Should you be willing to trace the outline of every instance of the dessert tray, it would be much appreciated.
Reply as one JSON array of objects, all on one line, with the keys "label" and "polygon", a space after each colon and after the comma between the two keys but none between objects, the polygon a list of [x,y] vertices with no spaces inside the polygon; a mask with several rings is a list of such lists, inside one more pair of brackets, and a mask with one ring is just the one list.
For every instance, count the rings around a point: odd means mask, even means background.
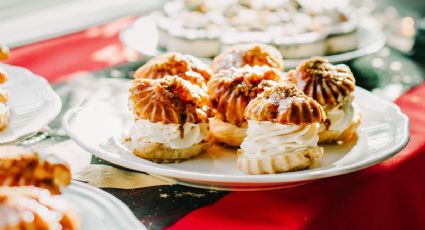
[{"label": "dessert tray", "polygon": [[0,68],[4,69],[10,79],[1,87],[9,92],[9,100],[7,103],[10,109],[10,116],[7,128],[0,132],[0,144],[11,143],[25,138],[39,131],[57,116],[61,108],[61,101],[58,95],[53,90],[46,80],[43,78],[34,74],[28,70],[23,68],[0,63]]},{"label": "dessert tray", "polygon": [[345,174],[363,169],[383,161],[398,153],[409,141],[409,120],[400,110],[398,106],[382,99],[361,88],[357,87],[355,93],[355,100],[363,114],[363,122],[359,128],[357,140],[340,145],[322,145],[325,152],[324,156],[315,167],[306,170],[267,175],[245,175],[236,167],[236,150],[216,145],[208,149],[206,153],[192,159],[179,163],[159,164],[145,160],[136,156],[122,144],[123,137],[131,125],[132,117],[127,105],[129,83],[112,90],[100,90],[80,105],[68,111],[63,120],[63,124],[70,137],[86,150],[103,159],[123,167],[156,175],[163,179],[175,181],[181,184],[196,187],[225,190],[264,190],[282,188],[300,185],[315,180]]},{"label": "dessert tray", "polygon": [[[120,40],[129,48],[138,52],[147,58],[153,57],[167,51],[175,51],[173,50],[165,50],[159,47],[158,43],[159,43],[158,29],[153,15],[148,15],[140,18],[120,33]],[[330,55],[324,55],[323,57],[334,63],[344,62],[370,54],[375,53],[383,47],[385,43],[385,38],[381,31],[373,23],[365,22],[361,22],[357,28],[357,49],[341,53]],[[294,68],[301,62],[308,58],[285,58],[285,68]],[[146,36],[146,34],[153,35],[151,36]]]},{"label": "dessert tray", "polygon": [[74,209],[77,213],[81,221],[81,229],[137,229],[147,229],[136,218],[126,205],[113,196],[103,191],[80,182],[73,181],[69,187],[62,189],[63,197],[71,205],[75,205]]}]

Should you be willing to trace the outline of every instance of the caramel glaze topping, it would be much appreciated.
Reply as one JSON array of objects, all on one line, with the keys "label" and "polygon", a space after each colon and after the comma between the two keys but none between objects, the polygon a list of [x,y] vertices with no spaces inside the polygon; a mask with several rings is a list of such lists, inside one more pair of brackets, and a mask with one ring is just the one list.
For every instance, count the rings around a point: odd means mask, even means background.
[{"label": "caramel glaze topping", "polygon": [[293,84],[285,82],[287,83],[281,83],[267,89],[261,94],[259,95],[248,104],[245,110],[246,119],[260,121],[269,121],[274,123],[289,124],[295,124],[297,125],[315,123],[322,123],[325,121],[326,117],[325,113],[319,103],[309,97],[308,97]]},{"label": "caramel glaze topping", "polygon": [[135,72],[134,77],[135,78],[159,79],[171,75],[175,75],[180,77],[202,87],[204,87],[206,83],[210,78],[212,74],[212,72],[208,65],[204,64],[198,59],[190,55],[185,55],[178,53],[166,53],[168,54],[161,55],[154,58],[149,61]]},{"label": "caramel glaze topping", "polygon": [[246,66],[242,68],[232,68],[228,70],[223,70],[214,75],[207,85],[208,91],[212,105],[215,110],[216,117],[223,121],[228,122],[240,127],[244,125],[246,122],[244,115],[244,110],[250,101],[267,88],[282,80],[282,77],[278,69],[265,66],[253,66],[255,67]]},{"label": "caramel glaze topping", "polygon": [[153,122],[161,122],[167,124],[171,123],[176,124],[183,124],[187,122],[192,123],[200,123],[207,122],[211,115],[210,102],[207,94],[200,87],[189,82],[177,76],[167,76],[163,78],[155,80],[149,79],[134,79],[132,88],[130,90],[129,104],[137,119],[147,119]]},{"label": "caramel glaze topping", "polygon": [[260,66],[267,66],[276,68],[282,71],[283,69],[283,60],[280,52],[275,48],[271,46],[258,43],[252,43],[248,44],[237,45],[230,48],[216,57],[211,64],[211,68],[215,74],[216,73],[224,69],[229,69],[233,67],[237,68],[242,67],[246,65],[253,66],[257,65]]},{"label": "caramel glaze topping", "polygon": [[297,83],[297,87],[303,91],[307,96],[311,97],[328,109],[332,108],[343,102],[344,98],[350,95],[355,89],[355,79],[349,67],[343,64],[333,65],[323,58],[319,57],[314,57],[298,65],[297,70],[293,70],[288,73],[288,78]]}]

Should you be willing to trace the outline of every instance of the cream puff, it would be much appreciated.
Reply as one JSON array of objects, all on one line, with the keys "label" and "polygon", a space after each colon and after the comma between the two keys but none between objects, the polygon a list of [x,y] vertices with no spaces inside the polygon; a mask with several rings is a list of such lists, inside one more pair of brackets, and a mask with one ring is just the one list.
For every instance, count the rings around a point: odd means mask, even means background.
[{"label": "cream puff", "polygon": [[289,72],[287,77],[296,83],[298,88],[304,92],[308,96],[312,98],[322,105],[326,113],[327,118],[326,122],[322,125],[320,133],[320,142],[325,142],[329,143],[337,141],[342,141],[350,139],[357,135],[357,128],[361,125],[362,117],[357,105],[353,102],[355,86],[355,79],[349,67],[343,64],[333,65],[323,58],[319,57],[314,57],[300,64],[296,69]]},{"label": "cream puff", "polygon": [[10,230],[15,229],[55,229],[74,230],[80,228],[80,223],[76,214],[65,200],[59,195],[51,195],[48,190],[27,186],[22,187],[0,187],[0,229]]},{"label": "cream puff", "polygon": [[167,76],[160,79],[135,79],[130,90],[129,105],[135,117],[135,121],[128,134],[125,143],[134,154],[145,159],[157,162],[173,162],[188,159],[198,155],[210,146],[208,127],[208,119],[211,115],[210,102],[207,94],[199,86],[195,85],[188,81],[176,76]]},{"label": "cream puff", "polygon": [[71,181],[71,174],[69,166],[65,163],[53,156],[40,157],[38,153],[15,146],[0,146],[0,186],[34,186],[48,189],[51,192],[55,194],[60,193],[60,188],[69,185]]},{"label": "cream puff", "polygon": [[251,66],[259,65],[257,66],[267,66],[276,68],[282,71],[283,69],[283,61],[282,56],[279,51],[275,48],[271,46],[263,44],[257,43],[251,43],[238,45],[233,46],[222,53],[216,57],[214,59],[211,65],[211,68],[214,73],[216,73],[224,69],[229,69],[233,67],[238,68],[246,65]]},{"label": "cream puff", "polygon": [[194,56],[172,52],[160,55],[152,59],[138,69],[134,74],[134,78],[138,78],[157,79],[167,76],[171,75],[175,75],[180,77],[193,83],[204,88],[206,83],[212,75],[212,72],[209,66],[204,63]]},{"label": "cream puff", "polygon": [[292,83],[281,83],[268,88],[249,103],[245,110],[245,116],[248,122],[247,136],[243,141],[238,152],[237,166],[246,174],[270,174],[291,171],[306,169],[315,164],[319,160],[323,154],[323,149],[317,145],[319,137],[318,135],[320,124],[325,121],[326,116],[320,104],[308,97]]},{"label": "cream puff", "polygon": [[271,86],[282,80],[281,72],[277,69],[266,66],[245,66],[241,68],[233,68],[221,71],[215,74],[207,84],[208,92],[213,107],[215,111],[215,117],[210,120],[210,131],[213,137],[218,141],[231,146],[238,147],[246,135],[246,128],[247,124],[244,115],[244,111],[247,104],[266,88]]}]

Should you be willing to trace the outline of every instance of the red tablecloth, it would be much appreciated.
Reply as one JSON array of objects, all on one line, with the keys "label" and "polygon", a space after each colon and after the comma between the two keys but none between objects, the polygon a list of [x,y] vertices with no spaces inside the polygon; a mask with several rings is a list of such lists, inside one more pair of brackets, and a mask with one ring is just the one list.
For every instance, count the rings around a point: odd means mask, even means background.
[{"label": "red tablecloth", "polygon": [[[323,180],[303,186],[287,189],[263,192],[233,192],[211,205],[200,208],[190,213],[169,228],[174,229],[319,229],[425,229],[425,169],[425,90],[424,83],[399,98],[396,102],[411,119],[411,140],[407,147],[394,157],[380,164],[359,172]],[[12,57],[9,63],[27,68],[45,77],[52,83],[82,72],[93,71],[124,62],[126,51],[117,38],[117,32],[133,20],[130,17],[106,25],[97,27],[81,32],[14,49]]]}]

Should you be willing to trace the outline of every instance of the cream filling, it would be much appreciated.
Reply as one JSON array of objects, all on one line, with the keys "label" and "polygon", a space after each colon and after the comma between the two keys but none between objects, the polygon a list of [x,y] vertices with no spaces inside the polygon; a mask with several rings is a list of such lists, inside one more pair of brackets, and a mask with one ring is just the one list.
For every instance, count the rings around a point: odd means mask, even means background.
[{"label": "cream filling", "polygon": [[201,142],[208,139],[209,135],[208,128],[208,124],[206,123],[195,124],[191,123],[185,123],[181,129],[181,124],[170,124],[154,123],[143,119],[135,121],[129,132],[129,136],[131,140],[130,146],[134,147],[136,149],[145,145],[153,143],[159,143],[164,145],[172,149],[183,149],[188,148]]},{"label": "cream filling", "polygon": [[342,107],[343,108],[337,107],[336,107],[332,109],[327,112],[327,117],[330,121],[330,125],[328,129],[328,130],[333,131],[343,132],[346,128],[348,128],[351,123],[356,117],[359,114],[357,105],[354,103],[345,103],[348,104]]},{"label": "cream filling", "polygon": [[249,120],[248,123],[247,136],[242,143],[241,146],[245,157],[254,158],[265,158],[288,153],[293,153],[305,150],[305,149],[317,147],[319,123],[303,125],[286,125],[269,122],[265,122]]}]

